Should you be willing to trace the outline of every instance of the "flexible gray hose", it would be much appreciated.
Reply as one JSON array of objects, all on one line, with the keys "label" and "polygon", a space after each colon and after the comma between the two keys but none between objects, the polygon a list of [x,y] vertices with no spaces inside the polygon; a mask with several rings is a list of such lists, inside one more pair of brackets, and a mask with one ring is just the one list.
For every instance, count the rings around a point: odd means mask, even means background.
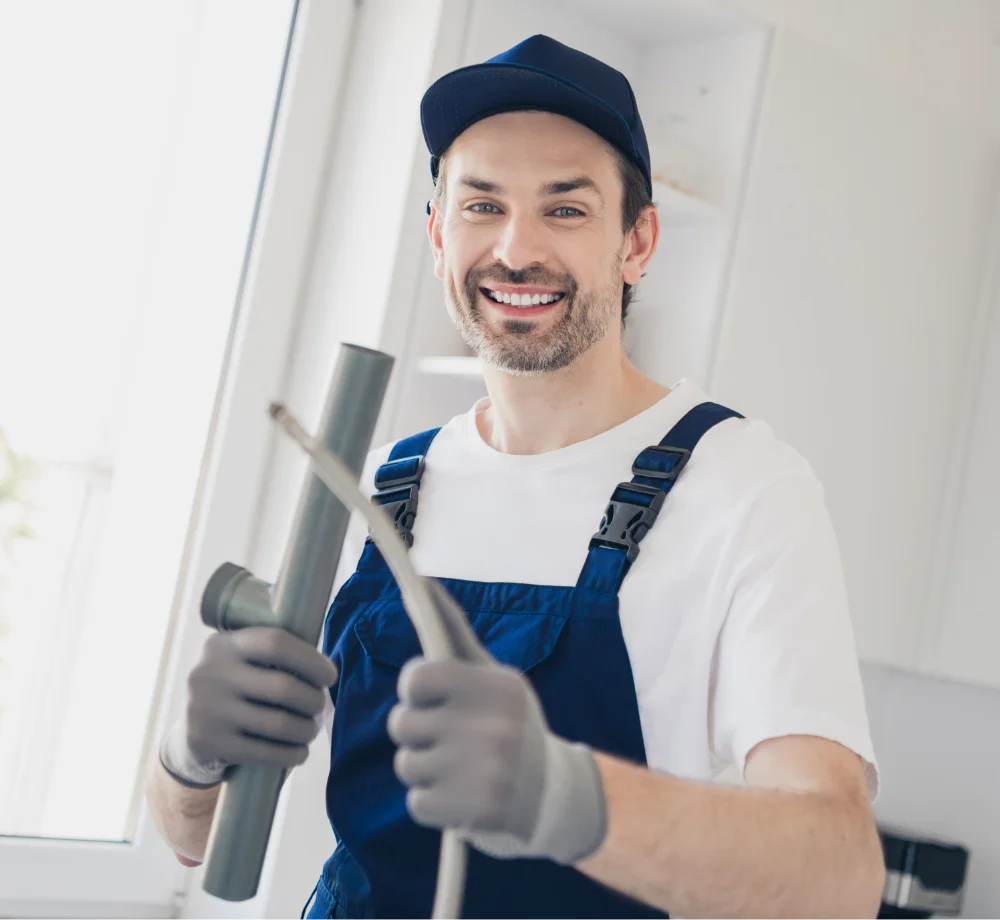
[{"label": "flexible gray hose", "polygon": [[[309,456],[315,473],[344,505],[362,514],[370,524],[372,537],[399,585],[405,609],[414,627],[423,650],[429,660],[453,658],[454,650],[424,579],[413,567],[404,544],[390,519],[360,491],[347,467],[315,437],[308,433],[293,415],[280,403],[272,403],[268,411],[278,424]],[[445,829],[442,836],[437,885],[432,916],[436,918],[458,918],[464,892],[466,857],[465,844],[455,829]]]}]

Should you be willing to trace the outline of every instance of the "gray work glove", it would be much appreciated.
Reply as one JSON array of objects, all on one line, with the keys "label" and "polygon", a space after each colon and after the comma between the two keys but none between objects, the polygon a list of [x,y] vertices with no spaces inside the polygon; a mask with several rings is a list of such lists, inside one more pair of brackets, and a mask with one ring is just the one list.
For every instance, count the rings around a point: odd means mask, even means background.
[{"label": "gray work glove", "polygon": [[395,773],[408,788],[407,809],[415,821],[426,826],[459,828],[475,848],[497,857],[545,856],[563,864],[573,863],[595,852],[606,833],[605,799],[599,770],[588,746],[568,742],[550,732],[534,690],[520,671],[500,664],[481,646],[461,609],[437,582],[430,582],[460,660],[433,662],[418,657],[405,664],[398,682],[399,704],[389,713],[388,732],[399,747],[394,760]]},{"label": "gray work glove", "polygon": [[188,677],[188,699],[185,714],[164,738],[160,748],[160,759],[166,770],[184,785],[208,789],[222,781],[226,767],[235,764],[265,764],[291,768],[306,761],[308,746],[321,729],[317,717],[324,709],[327,690],[337,679],[337,667],[312,645],[277,627],[250,627],[234,631],[215,633],[206,639],[201,658]]}]

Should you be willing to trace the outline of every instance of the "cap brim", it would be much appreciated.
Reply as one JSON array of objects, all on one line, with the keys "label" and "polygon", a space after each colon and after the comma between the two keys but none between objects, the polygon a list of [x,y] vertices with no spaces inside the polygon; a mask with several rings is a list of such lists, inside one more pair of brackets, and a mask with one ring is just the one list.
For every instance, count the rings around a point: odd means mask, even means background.
[{"label": "cap brim", "polygon": [[427,90],[421,104],[421,120],[424,137],[432,158],[432,172],[436,177],[439,159],[455,138],[473,124],[490,116],[510,111],[535,109],[559,114],[579,122],[624,152],[630,159],[637,160],[629,128],[619,113],[582,88],[526,65],[483,63],[456,70],[442,77]]}]

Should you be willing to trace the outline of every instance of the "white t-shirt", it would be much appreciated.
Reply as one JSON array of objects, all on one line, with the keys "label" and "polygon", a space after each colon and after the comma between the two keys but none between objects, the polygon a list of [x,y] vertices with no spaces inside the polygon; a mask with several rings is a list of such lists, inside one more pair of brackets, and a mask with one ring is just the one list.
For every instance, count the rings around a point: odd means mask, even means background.
[{"label": "white t-shirt", "polygon": [[[728,419],[704,435],[663,506],[619,592],[621,626],[632,668],[648,765],[681,777],[711,781],[731,767],[743,771],[747,754],[762,740],[792,734],[816,735],[838,742],[862,756],[872,799],[878,783],[838,548],[820,485],[808,463],[759,420]],[[619,482],[631,480],[631,463],[643,448],[658,443],[691,408],[711,398],[684,380],[654,406],[596,437],[536,456],[498,453],[481,438],[474,417],[488,405],[486,398],[446,424],[432,442],[421,483],[411,559],[422,574],[470,580],[568,586],[575,584],[610,495]],[[336,588],[351,574],[361,553],[367,528],[355,515],[345,541]],[[372,493],[375,468],[387,459],[391,444],[370,453],[362,478],[362,490]],[[323,716],[330,731],[332,704]]]}]

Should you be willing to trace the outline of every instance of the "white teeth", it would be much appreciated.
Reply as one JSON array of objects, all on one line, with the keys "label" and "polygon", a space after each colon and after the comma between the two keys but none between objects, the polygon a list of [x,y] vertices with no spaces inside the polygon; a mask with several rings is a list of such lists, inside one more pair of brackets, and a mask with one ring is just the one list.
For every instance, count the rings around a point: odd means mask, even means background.
[{"label": "white teeth", "polygon": [[488,290],[488,295],[493,302],[510,304],[516,306],[523,307],[531,305],[546,304],[558,301],[563,296],[562,292],[530,295],[526,294],[521,295],[516,293],[503,293],[491,290]]}]

